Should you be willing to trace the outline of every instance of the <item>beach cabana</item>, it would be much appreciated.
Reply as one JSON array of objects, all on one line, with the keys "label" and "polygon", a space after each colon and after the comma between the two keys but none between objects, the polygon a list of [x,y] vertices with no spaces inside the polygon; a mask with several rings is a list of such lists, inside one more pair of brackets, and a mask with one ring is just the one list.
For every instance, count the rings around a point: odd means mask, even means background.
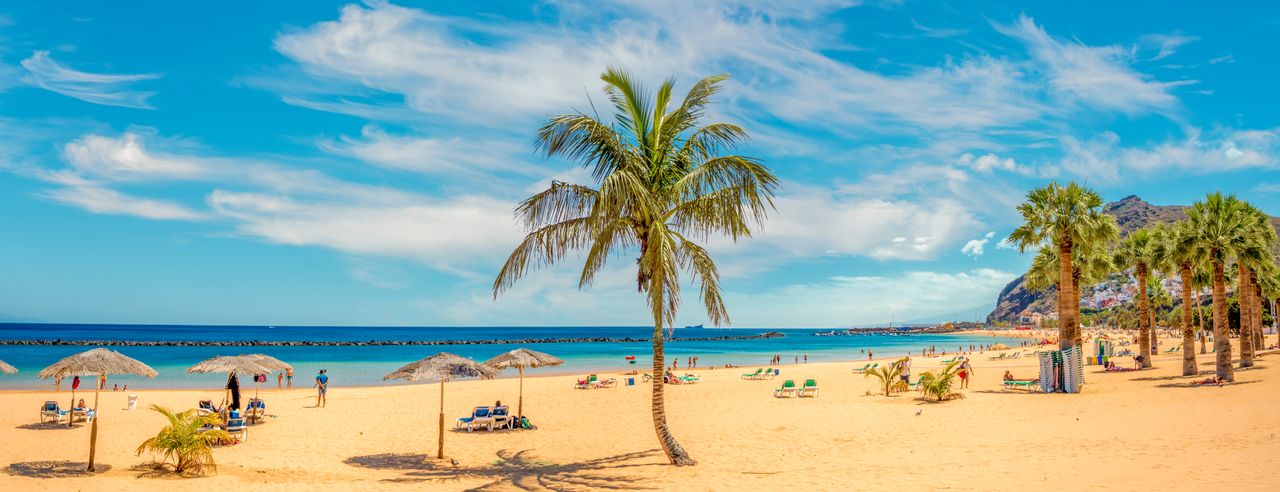
[{"label": "beach cabana", "polygon": [[[228,384],[233,374],[268,374],[272,372],[291,368],[293,367],[272,357],[262,354],[245,354],[236,356],[216,356],[201,362],[188,369],[187,373],[227,373]],[[261,385],[255,378],[255,390],[254,399],[258,398],[258,389]]]},{"label": "beach cabana", "polygon": [[445,417],[444,412],[444,394],[445,382],[453,378],[464,377],[479,377],[483,379],[491,379],[499,373],[497,369],[451,353],[442,352],[406,365],[385,376],[383,380],[402,379],[412,382],[435,380],[440,381],[440,395],[439,434],[437,459],[443,459]]},{"label": "beach cabana", "polygon": [[0,360],[0,373],[7,374],[15,374],[18,372],[15,367]]},{"label": "beach cabana", "polygon": [[[155,370],[143,363],[115,351],[104,348],[97,348],[66,357],[38,372],[39,379],[53,379],[58,380],[72,376],[94,376],[93,384],[95,389],[94,408],[95,414],[91,425],[90,450],[87,471],[94,472],[96,442],[99,424],[102,416],[102,410],[99,404],[99,395],[101,387],[97,380],[108,375],[136,375],[153,379],[157,374]],[[73,393],[72,407],[74,408],[74,391]]]},{"label": "beach cabana", "polygon": [[516,417],[523,417],[523,376],[525,368],[533,368],[555,366],[562,365],[564,361],[548,354],[530,350],[525,348],[519,348],[489,359],[485,364],[500,370],[513,367],[518,369],[520,379],[518,405]]}]

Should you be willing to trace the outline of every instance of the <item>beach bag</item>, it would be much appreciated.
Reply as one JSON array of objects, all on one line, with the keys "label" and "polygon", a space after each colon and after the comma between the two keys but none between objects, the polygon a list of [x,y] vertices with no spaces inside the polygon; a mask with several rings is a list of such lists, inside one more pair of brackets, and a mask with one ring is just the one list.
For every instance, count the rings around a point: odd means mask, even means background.
[{"label": "beach bag", "polygon": [[536,429],[536,426],[533,426],[527,417],[521,417],[520,420],[519,426],[523,429],[533,430]]},{"label": "beach bag", "polygon": [[80,378],[79,376],[75,376],[72,383],[72,389],[74,390],[78,389],[78,388],[80,384]]}]

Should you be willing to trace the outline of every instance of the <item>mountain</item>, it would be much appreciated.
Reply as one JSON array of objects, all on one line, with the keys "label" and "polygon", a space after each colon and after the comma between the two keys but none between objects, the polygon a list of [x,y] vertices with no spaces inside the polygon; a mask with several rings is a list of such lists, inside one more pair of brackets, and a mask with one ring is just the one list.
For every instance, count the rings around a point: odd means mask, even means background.
[{"label": "mountain", "polygon": [[[999,321],[1016,322],[1022,312],[1035,312],[1046,314],[1056,309],[1056,288],[1050,288],[1043,292],[1030,292],[1025,287],[1025,274],[1011,281],[999,294],[995,308],[987,317],[987,323]],[[1120,200],[1104,205],[1104,212],[1115,216],[1122,236],[1151,224],[1160,223],[1172,223],[1186,218],[1185,206],[1170,205],[1166,206],[1153,205],[1144,201],[1135,195],[1131,195]],[[1280,232],[1280,218],[1271,217],[1272,226]],[[1279,256],[1280,251],[1272,251]]]}]

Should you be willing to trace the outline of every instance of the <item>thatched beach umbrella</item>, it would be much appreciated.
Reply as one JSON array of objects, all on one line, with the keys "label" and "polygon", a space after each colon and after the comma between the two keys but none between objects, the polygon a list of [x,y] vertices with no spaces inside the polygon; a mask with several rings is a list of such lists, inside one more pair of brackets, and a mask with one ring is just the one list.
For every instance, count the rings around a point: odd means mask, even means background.
[{"label": "thatched beach umbrella", "polygon": [[489,359],[485,364],[500,370],[512,367],[518,368],[520,383],[517,417],[524,416],[522,407],[523,401],[523,375],[525,367],[534,368],[562,365],[564,361],[548,354],[530,350],[525,348],[519,348]]},{"label": "thatched beach umbrella", "polygon": [[13,366],[8,364],[1,360],[0,361],[0,373],[7,374],[15,374],[19,371]]},{"label": "thatched beach umbrella", "polygon": [[995,343],[997,344],[993,344],[990,348],[992,350],[1006,350],[1010,348],[1008,345],[1001,343]]},{"label": "thatched beach umbrella", "polygon": [[[95,376],[93,383],[95,388],[94,407],[95,414],[91,427],[90,450],[87,471],[94,471],[97,432],[102,415],[102,410],[99,404],[99,394],[101,387],[97,380],[107,375],[138,375],[153,379],[157,374],[155,370],[143,363],[117,352],[104,348],[97,348],[66,357],[37,373],[40,379],[51,379],[59,380],[69,376]],[[75,407],[73,390],[71,408]]]},{"label": "thatched beach umbrella", "polygon": [[403,379],[412,382],[427,380],[440,380],[440,390],[439,437],[437,459],[443,459],[444,436],[444,382],[456,377],[479,377],[483,379],[491,379],[497,375],[499,371],[491,367],[460,356],[445,352],[440,353],[406,365],[388,375],[384,376],[384,380]]},{"label": "thatched beach umbrella", "polygon": [[[201,362],[188,369],[187,373],[227,373],[228,385],[233,374],[267,374],[275,370],[279,370],[284,367],[292,367],[276,359],[262,354],[249,354],[234,356],[216,356]],[[255,399],[258,395],[257,386],[258,382],[255,377]]]}]

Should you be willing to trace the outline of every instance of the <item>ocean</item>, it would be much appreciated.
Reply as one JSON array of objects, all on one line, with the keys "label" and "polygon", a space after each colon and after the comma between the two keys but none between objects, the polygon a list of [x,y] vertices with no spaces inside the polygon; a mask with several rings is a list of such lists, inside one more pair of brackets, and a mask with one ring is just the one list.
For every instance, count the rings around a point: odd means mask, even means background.
[{"label": "ocean", "polygon": [[[148,364],[160,374],[154,379],[119,376],[109,378],[109,384],[128,385],[132,388],[215,388],[226,380],[222,374],[186,374],[186,368],[212,356],[263,352],[295,366],[295,385],[309,386],[317,370],[326,369],[334,386],[362,386],[404,383],[382,381],[382,376],[408,363],[444,350],[480,361],[522,346],[565,359],[563,366],[525,371],[530,375],[646,370],[652,365],[650,342],[597,342],[593,343],[560,343],[423,346],[296,346],[289,347],[147,346],[114,346],[110,348]],[[249,341],[351,341],[494,340],[596,337],[621,338],[649,338],[652,327],[384,327],[133,325],[21,324],[0,324],[0,340]],[[1020,339],[984,336],[928,334],[895,335],[817,336],[818,329],[683,328],[675,330],[678,338],[746,336],[772,331],[784,334],[781,338],[703,341],[672,340],[666,344],[667,363],[677,356],[682,370],[689,356],[698,356],[698,366],[760,366],[778,354],[786,365],[807,355],[810,363],[865,359],[868,349],[880,357],[903,355],[931,345],[949,352],[968,344],[993,343],[1020,344]],[[38,371],[63,357],[92,348],[85,346],[28,346],[0,345],[0,358],[20,369],[17,375],[0,375],[0,389],[28,389],[52,385],[35,377]],[[515,370],[505,372],[502,377],[515,377]],[[270,375],[267,385],[275,385],[275,374]],[[635,364],[628,363],[626,356],[635,356]]]}]

